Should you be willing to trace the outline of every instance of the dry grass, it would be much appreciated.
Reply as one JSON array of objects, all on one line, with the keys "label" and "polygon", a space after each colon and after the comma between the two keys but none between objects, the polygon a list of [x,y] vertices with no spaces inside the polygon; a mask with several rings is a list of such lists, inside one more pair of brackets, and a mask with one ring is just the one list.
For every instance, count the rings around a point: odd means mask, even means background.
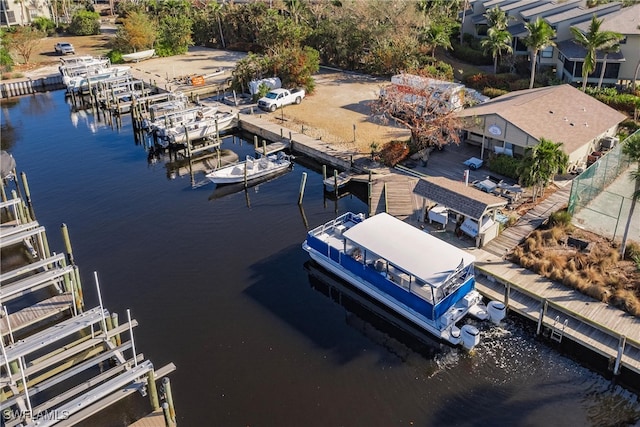
[{"label": "dry grass", "polygon": [[[512,261],[545,277],[563,284],[595,299],[612,305],[636,316],[640,316],[640,271],[633,261],[621,259],[617,245],[598,235],[563,225],[556,225],[547,229],[534,231],[522,244],[514,249],[511,256]],[[569,236],[591,243],[586,251],[565,245]],[[637,245],[632,241],[631,246],[633,251]]]}]

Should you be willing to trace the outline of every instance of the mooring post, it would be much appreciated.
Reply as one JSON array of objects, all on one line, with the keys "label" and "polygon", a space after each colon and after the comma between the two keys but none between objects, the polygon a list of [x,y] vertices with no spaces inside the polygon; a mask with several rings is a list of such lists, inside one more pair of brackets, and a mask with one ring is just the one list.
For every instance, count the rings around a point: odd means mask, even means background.
[{"label": "mooring post", "polygon": [[265,140],[262,140],[263,154],[265,156],[267,156],[267,145]]},{"label": "mooring post", "polygon": [[323,164],[322,167],[322,177],[323,181],[327,179],[327,169],[326,165]]},{"label": "mooring post", "polygon": [[162,380],[164,390],[165,400],[168,405],[169,413],[171,421],[175,423],[176,421],[175,409],[173,401],[170,379],[168,377],[164,377]]},{"label": "mooring post", "polygon": [[254,150],[257,151],[258,149],[258,139],[257,135],[254,135]]},{"label": "mooring post", "polygon": [[75,302],[77,311],[82,313],[84,305],[82,286],[81,284],[79,270],[75,264],[73,253],[70,240],[67,226],[63,223],[61,227],[63,238],[64,243],[67,254],[67,261],[69,265],[73,266],[74,280],[76,300]]},{"label": "mooring post", "polygon": [[510,297],[511,284],[510,282],[507,282],[505,289],[504,304],[508,310]]},{"label": "mooring post", "polygon": [[303,171],[302,175],[300,187],[299,194],[298,204],[301,205],[303,200],[304,193],[306,185],[307,173]]},{"label": "mooring post", "polygon": [[626,336],[624,335],[620,335],[619,340],[618,351],[613,371],[614,375],[618,375],[620,374],[620,370],[621,360],[624,353],[624,351],[626,344]]},{"label": "mooring post", "polygon": [[543,319],[546,313],[548,305],[548,300],[544,299],[540,308],[537,329],[536,333],[538,336],[541,332],[543,321]]},{"label": "mooring post", "polygon": [[28,183],[26,174],[25,172],[21,172],[21,178],[25,193],[26,202],[29,209],[29,215],[31,220],[35,220],[35,216],[31,200],[30,191]]},{"label": "mooring post", "polygon": [[[117,328],[119,325],[119,316],[117,312],[112,312],[110,315],[111,322],[113,328]],[[120,334],[116,334],[112,339],[115,345],[120,346],[121,344],[121,338]]]},{"label": "mooring post", "polygon": [[165,401],[162,405],[162,409],[164,417],[165,427],[172,427],[172,423],[169,412],[169,406]]},{"label": "mooring post", "polygon": [[338,173],[337,169],[334,169],[334,193],[336,196],[337,198],[338,192]]},{"label": "mooring post", "polygon": [[385,182],[383,186],[384,199],[385,207],[385,213],[388,213],[389,209],[388,208],[388,198],[387,191],[388,193],[387,183]]},{"label": "mooring post", "polygon": [[[159,401],[157,391],[155,380],[155,373],[153,369],[150,369],[147,375],[147,385],[151,406],[154,411],[160,409]],[[134,354],[134,360],[138,357]]]},{"label": "mooring post", "polygon": [[247,188],[247,183],[248,167],[248,163],[249,162],[245,161],[244,168],[244,176],[243,178],[244,188]]}]

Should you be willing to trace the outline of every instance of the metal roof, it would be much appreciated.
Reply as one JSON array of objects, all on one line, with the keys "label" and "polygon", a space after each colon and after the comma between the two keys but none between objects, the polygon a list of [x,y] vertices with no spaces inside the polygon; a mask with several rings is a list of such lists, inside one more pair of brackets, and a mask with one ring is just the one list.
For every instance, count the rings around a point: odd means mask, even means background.
[{"label": "metal roof", "polygon": [[508,202],[504,199],[494,195],[485,193],[471,186],[464,185],[464,182],[456,181],[443,177],[426,177],[419,180],[414,188],[413,192],[418,195],[426,198],[436,203],[444,206],[456,212],[475,220],[479,220],[489,209],[506,206]]},{"label": "metal roof", "polygon": [[464,267],[474,262],[474,256],[386,213],[381,213],[367,219],[345,231],[343,235],[347,239],[387,260],[392,264],[428,283],[435,286],[443,283],[451,273],[455,271],[464,260]]},{"label": "metal roof", "polygon": [[[575,61],[583,61],[587,52],[584,47],[573,40],[565,40],[556,44],[556,46],[563,55],[570,60]],[[607,57],[607,63],[625,62],[625,58],[621,51],[609,53]],[[604,59],[604,53],[600,51],[596,51],[597,62]]]}]

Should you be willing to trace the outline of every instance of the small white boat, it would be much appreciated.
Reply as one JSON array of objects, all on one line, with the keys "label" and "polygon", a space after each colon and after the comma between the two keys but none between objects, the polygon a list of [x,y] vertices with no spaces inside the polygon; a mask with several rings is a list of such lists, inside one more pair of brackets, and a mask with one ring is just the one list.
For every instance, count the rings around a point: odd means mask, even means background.
[{"label": "small white boat", "polygon": [[276,155],[270,155],[257,158],[247,156],[245,161],[216,169],[206,175],[209,180],[216,184],[229,184],[249,181],[282,172],[291,167],[292,164],[291,157],[281,152]]},{"label": "small white boat", "polygon": [[217,113],[211,117],[207,118],[198,119],[188,122],[166,129],[163,137],[158,139],[162,140],[167,144],[182,144],[186,142],[187,138],[192,141],[218,135],[222,131],[232,127],[236,116],[232,113]]},{"label": "small white boat", "polygon": [[114,77],[123,76],[130,73],[131,67],[127,66],[112,66],[104,69],[97,69],[84,75],[71,78],[67,83],[66,82],[68,91],[77,92],[82,94],[87,92],[91,86],[95,86],[100,82],[105,81]]},{"label": "small white boat", "polygon": [[151,49],[147,50],[122,55],[122,59],[127,62],[137,62],[148,59],[154,56],[155,53],[155,49]]},{"label": "small white boat", "polygon": [[[167,131],[172,128],[196,121],[196,119],[202,120],[206,119],[215,118],[217,113],[218,108],[214,106],[201,107],[201,106],[185,109],[186,105],[181,108],[177,109],[178,103],[174,105],[167,105],[165,110],[152,111],[150,107],[150,114],[157,119],[142,123],[150,132],[154,132],[160,138],[164,139],[167,135]],[[186,98],[181,101],[183,105],[187,102]]]},{"label": "small white boat", "polygon": [[490,319],[497,322],[503,319],[506,312],[495,307],[488,311],[480,295],[475,289],[474,256],[386,213],[382,213],[365,219],[364,215],[349,212],[308,232],[303,248],[320,265],[441,340],[470,349],[477,345],[480,339],[479,330],[471,324],[457,325],[468,314],[480,320]]}]

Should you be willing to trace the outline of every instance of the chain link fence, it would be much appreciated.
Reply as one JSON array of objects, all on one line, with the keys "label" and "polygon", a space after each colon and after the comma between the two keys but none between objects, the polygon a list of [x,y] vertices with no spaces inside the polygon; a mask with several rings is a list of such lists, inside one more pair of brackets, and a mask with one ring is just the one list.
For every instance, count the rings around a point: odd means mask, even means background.
[{"label": "chain link fence", "polygon": [[627,176],[631,166],[630,158],[622,154],[622,147],[626,142],[626,138],[591,165],[582,173],[573,180],[568,207],[568,211],[578,223],[593,231],[597,231],[610,237],[620,236],[628,213],[634,186],[634,182]]}]

